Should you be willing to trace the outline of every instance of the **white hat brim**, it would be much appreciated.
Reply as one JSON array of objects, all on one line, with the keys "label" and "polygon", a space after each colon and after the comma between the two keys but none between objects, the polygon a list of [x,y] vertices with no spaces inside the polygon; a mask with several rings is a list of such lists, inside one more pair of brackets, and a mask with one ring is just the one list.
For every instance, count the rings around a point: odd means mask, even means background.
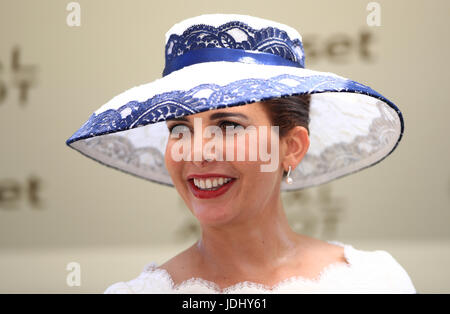
[{"label": "white hat brim", "polygon": [[325,183],[376,164],[385,158],[396,148],[403,134],[404,124],[401,112],[393,103],[370,87],[332,73],[286,66],[273,66],[220,61],[200,63],[188,66],[152,82],[129,89],[113,98],[94,112],[86,123],[66,141],[67,145],[87,156],[106,165],[154,182],[174,186],[165,165],[164,156],[169,133],[164,121],[176,117],[255,102],[273,98],[307,93],[311,94],[310,113],[310,148],[296,169],[292,172],[293,184],[282,183],[281,190],[296,190]]}]

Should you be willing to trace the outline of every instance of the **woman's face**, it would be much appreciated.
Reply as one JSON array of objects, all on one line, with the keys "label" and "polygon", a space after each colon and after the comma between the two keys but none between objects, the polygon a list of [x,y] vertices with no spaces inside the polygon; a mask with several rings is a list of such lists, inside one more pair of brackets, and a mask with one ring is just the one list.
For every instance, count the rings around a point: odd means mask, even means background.
[{"label": "woman's face", "polygon": [[[280,190],[281,176],[284,169],[281,165],[284,148],[281,141],[274,151],[272,146],[274,139],[271,135],[271,121],[262,103],[257,102],[246,105],[208,111],[184,117],[180,119],[166,121],[167,127],[173,132],[175,126],[184,133],[179,138],[170,136],[166,147],[165,162],[175,187],[191,211],[202,225],[218,225],[233,222],[244,221],[255,215],[270,202],[278,201]],[[209,126],[216,126],[222,129],[223,139],[222,143],[211,150],[212,154],[203,157],[197,161],[193,158],[196,153],[201,153],[208,142],[212,143],[214,136],[209,138],[204,136],[204,130]],[[265,131],[267,143],[263,148],[272,158],[276,158],[275,171],[261,171],[261,165],[268,165],[272,161],[262,160],[259,150],[263,140],[260,134],[261,130]],[[237,131],[239,135],[233,135],[230,140],[226,141],[226,129],[231,126],[241,126],[245,129],[250,126],[254,126],[257,134],[256,139],[243,131]],[[191,161],[182,160],[178,161],[174,157],[172,148],[180,148],[183,140],[191,143],[190,148],[187,153],[183,147],[177,151],[191,156]],[[257,155],[256,160],[249,160],[249,148],[254,150],[256,141]],[[239,143],[244,144],[245,148],[244,160],[238,159],[237,150],[243,148]],[[233,145],[234,152],[233,159],[225,153]],[[214,188],[215,179],[217,186],[215,191],[203,191],[209,187]],[[237,140],[239,136],[245,140],[245,144]],[[195,142],[202,143],[201,147],[195,146]],[[199,118],[194,125],[194,118]],[[275,140],[278,144],[278,134]],[[209,157],[212,161],[204,160]]]}]

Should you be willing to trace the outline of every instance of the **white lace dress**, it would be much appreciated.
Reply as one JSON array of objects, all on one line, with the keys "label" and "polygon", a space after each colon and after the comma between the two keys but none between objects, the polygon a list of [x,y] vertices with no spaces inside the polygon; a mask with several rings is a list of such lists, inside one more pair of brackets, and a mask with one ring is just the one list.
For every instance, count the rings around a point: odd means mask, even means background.
[{"label": "white lace dress", "polygon": [[327,241],[344,247],[344,252],[347,263],[341,262],[332,264],[323,269],[316,279],[310,279],[297,276],[284,279],[274,286],[269,287],[262,284],[248,281],[238,283],[221,290],[218,285],[213,282],[200,278],[191,278],[175,286],[170,274],[165,270],[161,268],[154,262],[147,264],[141,274],[136,278],[126,282],[118,282],[113,284],[106,289],[105,294],[118,293],[128,294],[132,293],[197,294],[226,293],[236,294],[243,293],[274,293],[278,294],[295,293],[416,293],[415,287],[404,268],[387,252],[382,250],[370,251],[359,250],[350,245],[335,241]]}]

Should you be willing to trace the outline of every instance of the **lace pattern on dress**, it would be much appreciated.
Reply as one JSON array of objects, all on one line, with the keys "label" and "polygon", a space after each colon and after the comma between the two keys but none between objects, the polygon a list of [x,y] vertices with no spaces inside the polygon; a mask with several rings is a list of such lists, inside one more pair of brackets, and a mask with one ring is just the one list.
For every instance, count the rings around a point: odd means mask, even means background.
[{"label": "lace pattern on dress", "polygon": [[336,262],[328,265],[322,269],[318,276],[314,278],[308,278],[301,276],[292,276],[284,279],[272,286],[250,281],[239,282],[225,288],[221,289],[220,286],[213,282],[199,277],[193,277],[175,285],[172,277],[165,269],[159,268],[156,262],[151,262],[145,266],[143,272],[151,274],[157,274],[170,283],[170,289],[174,291],[180,291],[192,286],[197,286],[204,287],[216,293],[233,293],[246,288],[255,289],[262,293],[273,293],[292,283],[298,283],[319,284],[329,276],[333,271],[342,270],[351,270],[354,266],[352,262],[351,253],[353,246],[336,241],[326,241],[329,243],[335,244],[344,247],[344,257],[347,262]]}]

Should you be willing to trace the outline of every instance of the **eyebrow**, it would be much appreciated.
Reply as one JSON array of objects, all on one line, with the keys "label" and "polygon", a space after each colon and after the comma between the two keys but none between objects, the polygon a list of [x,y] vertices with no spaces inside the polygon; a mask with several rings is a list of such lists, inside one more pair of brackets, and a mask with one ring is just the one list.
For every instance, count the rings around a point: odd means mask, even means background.
[{"label": "eyebrow", "polygon": [[[247,121],[250,119],[245,115],[240,113],[222,112],[217,112],[219,113],[215,113],[210,116],[210,120],[216,120],[221,118],[232,117],[238,117],[242,118]],[[184,117],[174,118],[167,120],[167,122],[172,121],[184,121],[189,122],[187,118],[183,116]]]},{"label": "eyebrow", "polygon": [[210,116],[210,120],[214,120],[227,117],[239,117],[244,119],[245,120],[249,120],[247,116],[243,114],[239,113],[225,112],[217,112],[219,113],[215,113]]}]

